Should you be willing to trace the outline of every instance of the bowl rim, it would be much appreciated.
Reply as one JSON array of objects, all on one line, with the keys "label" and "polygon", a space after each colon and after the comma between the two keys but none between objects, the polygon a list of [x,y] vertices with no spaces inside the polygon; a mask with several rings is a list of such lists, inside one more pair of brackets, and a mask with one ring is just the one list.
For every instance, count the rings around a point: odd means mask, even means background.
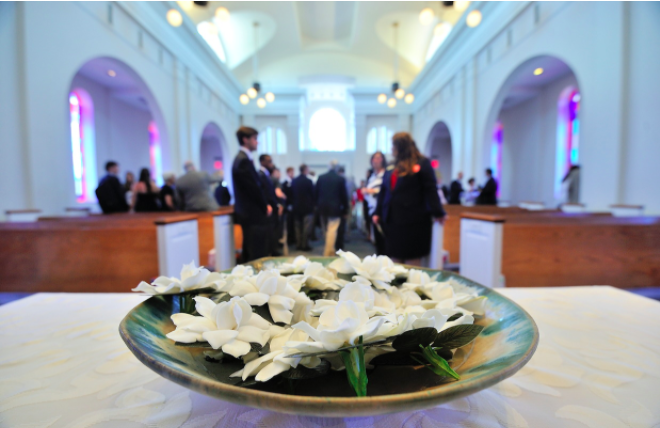
[{"label": "bowl rim", "polygon": [[[537,349],[539,340],[539,332],[537,324],[528,312],[515,302],[496,291],[450,271],[423,268],[402,264],[407,268],[444,273],[487,291],[487,295],[493,293],[520,311],[531,324],[533,333],[531,344],[525,352],[510,365],[500,370],[475,376],[464,381],[451,382],[421,391],[364,397],[333,397],[292,395],[256,390],[228,384],[205,377],[188,375],[165,364],[147,354],[137,343],[128,331],[127,324],[132,314],[149,300],[157,296],[153,296],[134,307],[122,320],[119,327],[120,336],[131,351],[142,363],[160,375],[197,392],[232,403],[284,413],[318,416],[369,416],[421,409],[466,396],[487,388],[511,376],[521,369],[531,358]],[[287,259],[291,257],[269,257],[256,260],[250,263]],[[313,259],[324,259],[318,256]]]}]

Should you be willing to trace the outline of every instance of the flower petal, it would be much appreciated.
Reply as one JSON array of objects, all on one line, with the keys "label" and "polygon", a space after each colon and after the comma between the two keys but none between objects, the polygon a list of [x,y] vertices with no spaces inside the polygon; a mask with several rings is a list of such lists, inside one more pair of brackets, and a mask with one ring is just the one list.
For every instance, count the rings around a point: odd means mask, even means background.
[{"label": "flower petal", "polygon": [[243,296],[244,299],[252,306],[261,306],[267,303],[271,297],[269,294],[258,292],[250,293]]},{"label": "flower petal", "polygon": [[256,327],[250,326],[246,326],[238,328],[238,334],[237,339],[243,341],[250,343],[257,343],[262,346],[265,346],[268,341],[270,337],[268,330],[262,330]]},{"label": "flower petal", "polygon": [[249,343],[245,342],[236,339],[222,346],[222,351],[237,358],[238,358],[250,352],[251,346]]},{"label": "flower petal", "polygon": [[227,343],[234,340],[239,334],[237,331],[229,330],[216,330],[202,333],[202,337],[215,349],[218,349]]}]

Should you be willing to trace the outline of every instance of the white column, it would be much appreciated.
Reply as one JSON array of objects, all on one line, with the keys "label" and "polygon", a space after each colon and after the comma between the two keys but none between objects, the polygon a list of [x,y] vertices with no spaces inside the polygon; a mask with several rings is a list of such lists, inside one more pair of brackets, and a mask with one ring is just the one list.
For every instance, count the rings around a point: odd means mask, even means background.
[{"label": "white column", "polygon": [[233,223],[230,214],[220,214],[213,217],[214,229],[215,254],[216,260],[215,267],[216,271],[221,271],[229,269],[235,266],[236,257],[234,239]]},{"label": "white column", "polygon": [[502,255],[503,220],[487,221],[465,218],[461,218],[460,235],[460,274],[465,277],[490,288],[503,287],[503,278],[501,273]]},{"label": "white column", "polygon": [[192,262],[199,267],[198,225],[197,216],[193,215],[181,215],[183,216],[163,218],[156,220],[157,230],[157,237],[159,268],[160,275],[165,276],[173,276],[178,277],[183,265]]}]

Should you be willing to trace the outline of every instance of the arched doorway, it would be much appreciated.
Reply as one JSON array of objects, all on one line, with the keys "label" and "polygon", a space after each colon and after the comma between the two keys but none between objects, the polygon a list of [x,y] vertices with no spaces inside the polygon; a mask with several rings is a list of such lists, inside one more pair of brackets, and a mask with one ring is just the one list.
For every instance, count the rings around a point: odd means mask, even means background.
[{"label": "arched doorway", "polygon": [[453,178],[452,163],[452,142],[449,129],[445,122],[440,121],[435,124],[431,130],[428,137],[425,151],[436,171],[436,175],[438,179],[438,183],[449,186]]},{"label": "arched doorway", "polygon": [[[579,85],[575,73],[563,60],[552,56],[540,56],[529,59],[518,66],[507,78],[500,89],[491,108],[486,125],[481,156],[483,160],[482,169],[491,168],[498,182],[500,199],[516,204],[522,201],[536,201],[544,203],[548,208],[561,202],[561,182],[569,168],[578,162],[579,121],[577,116],[580,98]],[[478,183],[483,184],[483,170],[478,172]]]},{"label": "arched doorway", "polygon": [[131,172],[137,177],[141,168],[149,168],[153,179],[160,185],[163,173],[171,168],[168,134],[162,113],[146,83],[130,66],[114,58],[100,57],[88,61],[78,69],[71,82],[68,99],[69,108],[70,142],[76,200],[81,203],[97,201],[94,194],[98,179],[105,175],[104,165],[110,159],[119,163],[122,183],[126,172]]}]

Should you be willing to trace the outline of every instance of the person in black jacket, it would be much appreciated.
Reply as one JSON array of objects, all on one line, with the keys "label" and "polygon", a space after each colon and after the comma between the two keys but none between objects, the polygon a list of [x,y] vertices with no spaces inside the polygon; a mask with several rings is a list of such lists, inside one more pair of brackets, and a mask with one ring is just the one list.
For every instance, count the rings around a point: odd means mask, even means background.
[{"label": "person in black jacket", "polygon": [[338,166],[337,161],[333,160],[330,165],[330,170],[326,173],[319,176],[315,190],[315,200],[321,220],[322,228],[324,232],[325,238],[324,256],[334,256],[336,253],[337,234],[343,232],[340,227],[342,217],[346,217],[350,208],[346,184],[346,180],[337,173]]},{"label": "person in black jacket", "polygon": [[492,169],[488,168],[485,171],[485,172],[488,179],[485,185],[482,189],[479,195],[476,200],[476,205],[497,205],[497,190],[498,186],[496,180],[492,176]]},{"label": "person in black jacket", "polygon": [[125,196],[125,190],[117,176],[119,172],[119,165],[113,161],[108,161],[105,167],[107,174],[101,180],[95,192],[100,206],[104,214],[108,214],[118,212],[126,212],[130,210]]},{"label": "person in black jacket", "polygon": [[463,174],[462,172],[458,172],[456,180],[452,181],[449,191],[448,204],[461,204],[461,200],[460,197],[464,190],[462,184]]},{"label": "person in black jacket", "polygon": [[314,204],[314,183],[307,177],[309,170],[308,165],[302,164],[300,167],[300,175],[292,180],[290,195],[291,193],[292,201],[296,241],[297,249],[301,251],[310,251],[312,250],[309,244],[309,239],[313,222]]},{"label": "person in black jacket", "polygon": [[242,227],[243,235],[243,250],[241,260],[242,263],[268,256],[270,248],[270,217],[272,213],[272,207],[269,203],[262,187],[260,178],[254,166],[252,154],[257,148],[258,144],[257,137],[258,133],[255,129],[248,127],[240,127],[236,133],[240,148],[239,152],[234,160],[232,167],[232,175],[235,204],[234,209],[237,223]]},{"label": "person in black jacket", "polygon": [[291,187],[295,172],[294,167],[287,167],[286,172],[286,176],[282,184],[282,191],[286,197],[285,209],[284,212],[287,236],[287,242],[289,245],[296,243],[293,208],[293,200]]},{"label": "person in black jacket", "polygon": [[373,219],[374,225],[381,225],[385,238],[386,254],[395,261],[420,266],[422,257],[430,254],[433,218],[443,222],[446,215],[439,198],[435,174],[429,160],[421,155],[409,133],[401,132],[393,135],[392,152],[395,157],[395,162],[385,173]]},{"label": "person in black jacket", "polygon": [[262,154],[259,158],[260,167],[259,174],[261,185],[267,200],[272,209],[273,214],[270,216],[269,245],[269,256],[280,256],[281,254],[278,247],[278,232],[279,218],[283,211],[283,207],[280,203],[276,193],[274,184],[271,175],[275,168],[270,155]]},{"label": "person in black jacket", "polygon": [[219,181],[214,191],[214,197],[219,206],[229,206],[231,202],[231,195],[229,190],[224,181],[224,174],[222,170],[217,170],[216,174]]}]

